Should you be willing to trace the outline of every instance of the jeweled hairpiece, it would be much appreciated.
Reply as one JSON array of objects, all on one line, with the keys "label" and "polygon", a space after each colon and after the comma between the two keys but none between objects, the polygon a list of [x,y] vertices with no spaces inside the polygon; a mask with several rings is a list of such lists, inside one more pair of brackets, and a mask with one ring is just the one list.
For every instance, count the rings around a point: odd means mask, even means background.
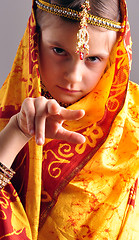
[{"label": "jeweled hairpiece", "polygon": [[[88,13],[89,9],[89,0],[85,0],[84,4],[82,6],[82,11],[79,12],[69,8],[65,8],[54,4],[51,4],[42,0],[36,0],[37,7],[40,9],[53,14],[59,16],[67,18],[78,21],[80,21],[80,25],[81,27],[78,33],[77,36],[78,41],[77,46],[77,51],[75,52],[80,52],[80,58],[83,59],[85,49],[88,54],[89,49],[88,45],[89,37],[87,29],[87,23],[91,24],[92,25],[105,28],[109,30],[118,31],[122,31],[123,29],[123,27],[120,22],[117,22],[109,19],[96,16],[92,15]],[[84,31],[82,30],[81,29],[84,29]]]},{"label": "jeweled hairpiece", "polygon": [[[51,4],[47,2],[45,2],[41,0],[36,0],[37,7],[47,12],[60,16],[68,18],[79,21],[81,20],[81,17],[80,12],[73,10],[73,9],[61,7],[57,5]],[[120,22],[118,22],[105,18],[94,16],[90,14],[88,14],[87,24],[88,23],[97,26],[105,28],[109,30],[118,31],[119,31],[124,28],[123,27]]]},{"label": "jeweled hairpiece", "polygon": [[86,49],[86,55],[88,55],[89,51],[89,34],[87,28],[88,12],[90,9],[89,1],[87,0],[85,0],[84,4],[80,7],[82,7],[82,11],[80,13],[80,18],[81,16],[80,23],[80,28],[77,34],[77,44],[76,53],[80,53],[80,58],[82,61],[84,57],[84,53]]}]

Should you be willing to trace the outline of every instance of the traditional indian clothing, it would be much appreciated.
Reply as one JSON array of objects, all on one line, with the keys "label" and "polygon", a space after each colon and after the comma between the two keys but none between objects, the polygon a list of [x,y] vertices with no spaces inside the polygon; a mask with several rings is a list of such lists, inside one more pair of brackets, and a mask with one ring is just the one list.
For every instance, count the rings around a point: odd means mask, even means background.
[{"label": "traditional indian clothing", "polygon": [[[111,54],[109,65],[107,69],[95,89],[82,99],[67,108],[72,109],[84,109],[86,113],[85,117],[77,121],[65,122],[64,127],[70,130],[82,133],[86,138],[85,144],[71,144],[67,142],[58,140],[46,139],[45,144],[41,146],[36,145],[35,138],[31,139],[20,152],[13,163],[12,167],[16,173],[11,182],[4,187],[0,192],[0,239],[8,240],[12,239],[37,240],[41,240],[45,239],[52,240],[86,240],[91,239],[96,240],[100,239],[119,240],[135,240],[139,239],[139,196],[138,188],[139,164],[139,85],[129,81],[129,76],[131,65],[131,43],[130,30],[127,15],[126,4],[124,0],[121,3],[121,10],[123,17],[124,30],[118,40]],[[38,37],[36,29],[36,23],[34,15],[34,0],[33,2],[32,12],[24,35],[19,46],[11,71],[2,87],[0,91],[0,129],[3,129],[8,122],[11,116],[20,111],[21,104],[26,97],[37,97],[41,95],[41,90],[40,77],[38,67]]]}]

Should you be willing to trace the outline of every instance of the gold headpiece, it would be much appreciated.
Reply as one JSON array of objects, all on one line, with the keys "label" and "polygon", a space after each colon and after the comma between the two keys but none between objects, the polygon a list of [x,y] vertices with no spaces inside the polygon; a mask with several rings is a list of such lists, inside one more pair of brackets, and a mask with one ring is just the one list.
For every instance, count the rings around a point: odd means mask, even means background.
[{"label": "gold headpiece", "polygon": [[89,1],[87,0],[85,0],[84,4],[80,7],[82,7],[82,11],[80,13],[80,28],[77,34],[77,46],[76,53],[80,53],[80,58],[82,61],[84,57],[84,53],[86,49],[86,55],[88,55],[89,51],[89,34],[87,28],[88,12],[90,9]]},{"label": "gold headpiece", "polygon": [[34,1],[36,2],[38,8],[47,12],[63,17],[78,21],[80,21],[80,29],[78,33],[77,34],[77,41],[78,39],[77,46],[77,53],[80,53],[80,58],[83,59],[85,49],[87,54],[89,50],[89,44],[88,46],[89,39],[89,35],[87,29],[87,25],[88,23],[92,25],[105,28],[109,30],[118,31],[122,31],[123,29],[123,27],[120,22],[118,22],[105,18],[95,16],[88,13],[88,12],[90,8],[89,4],[89,0],[85,0],[84,4],[82,6],[82,11],[80,12],[73,10],[73,9],[61,7],[57,5],[53,4],[51,4],[42,0],[38,0]]}]

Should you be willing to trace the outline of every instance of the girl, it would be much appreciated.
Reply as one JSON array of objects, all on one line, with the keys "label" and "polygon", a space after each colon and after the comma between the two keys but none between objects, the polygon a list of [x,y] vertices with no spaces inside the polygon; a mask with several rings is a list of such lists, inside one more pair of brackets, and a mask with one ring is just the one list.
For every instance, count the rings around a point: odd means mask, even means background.
[{"label": "girl", "polygon": [[139,125],[138,108],[138,86],[128,81],[131,64],[131,41],[125,1],[111,0],[107,1],[54,1],[50,2],[38,0],[33,2],[32,13],[25,34],[20,44],[12,69],[1,90],[0,97],[0,123],[1,129],[0,142],[1,200],[0,239],[49,239],[53,240],[74,239],[138,239],[139,235],[137,227],[138,213],[138,208],[137,180],[139,172],[138,149]]}]

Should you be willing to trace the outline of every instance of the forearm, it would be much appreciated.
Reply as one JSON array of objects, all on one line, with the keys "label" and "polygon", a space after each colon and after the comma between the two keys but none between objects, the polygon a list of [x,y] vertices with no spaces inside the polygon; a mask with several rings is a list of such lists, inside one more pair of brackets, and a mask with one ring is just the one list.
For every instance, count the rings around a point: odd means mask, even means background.
[{"label": "forearm", "polygon": [[22,133],[23,132],[19,129],[16,118],[16,115],[12,117],[9,122],[6,126],[0,133],[0,162],[1,162],[6,166],[9,168],[10,168],[16,156],[26,143],[29,141],[30,137],[28,137]]}]

